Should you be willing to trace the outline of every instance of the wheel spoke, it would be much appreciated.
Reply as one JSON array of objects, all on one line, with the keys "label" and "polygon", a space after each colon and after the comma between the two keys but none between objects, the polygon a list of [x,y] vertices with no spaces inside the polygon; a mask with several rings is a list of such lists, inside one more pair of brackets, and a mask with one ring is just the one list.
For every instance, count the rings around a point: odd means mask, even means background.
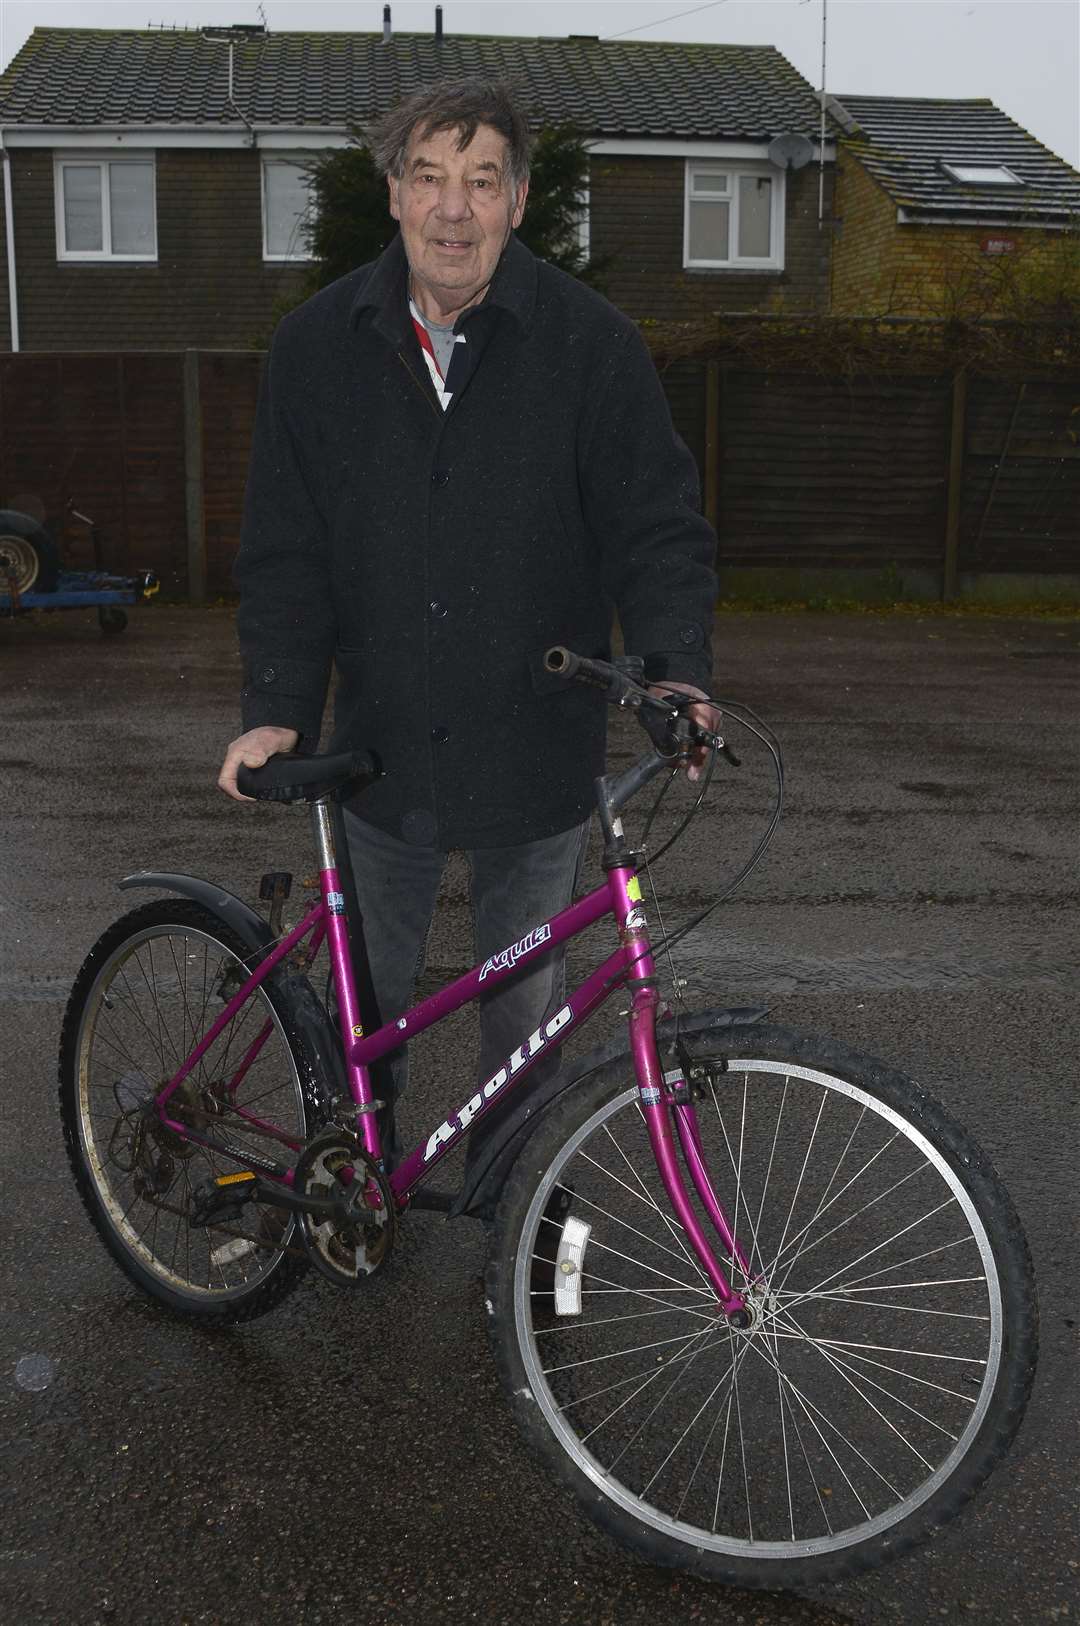
[{"label": "wheel spoke", "polygon": [[[958,1436],[931,1417],[864,1373],[858,1373],[864,1382],[931,1427],[955,1442]],[[815,1339],[806,1338],[805,1342],[837,1369],[842,1369],[852,1375],[856,1375],[849,1359],[839,1356],[833,1348],[827,1349],[820,1346]],[[796,1327],[796,1331],[801,1333],[802,1329]]]},{"label": "wheel spoke", "polygon": [[[708,1286],[708,1280],[700,1263],[684,1239],[683,1227],[660,1204],[650,1191],[640,1173],[611,1133],[610,1128],[605,1124],[605,1132],[641,1189],[642,1197],[659,1216],[669,1232],[678,1245],[687,1262],[703,1282]],[[638,1117],[644,1122],[639,1106]]]},{"label": "wheel spoke", "polygon": [[[668,1255],[683,1262],[687,1262],[685,1251],[679,1252],[656,1240],[594,1201],[580,1194],[575,1194],[575,1202],[583,1205],[602,1215],[616,1225],[629,1231],[634,1235]],[[547,1223],[561,1229],[561,1223],[544,1216]],[[707,1280],[695,1260],[695,1265],[703,1281]]]},{"label": "wheel spoke", "polygon": [[796,1335],[833,1367],[843,1379],[906,1448],[911,1451],[929,1472],[933,1471],[933,1465],[885,1414],[855,1381],[846,1366],[834,1356],[831,1347],[817,1340],[805,1339],[797,1323],[791,1323]]}]

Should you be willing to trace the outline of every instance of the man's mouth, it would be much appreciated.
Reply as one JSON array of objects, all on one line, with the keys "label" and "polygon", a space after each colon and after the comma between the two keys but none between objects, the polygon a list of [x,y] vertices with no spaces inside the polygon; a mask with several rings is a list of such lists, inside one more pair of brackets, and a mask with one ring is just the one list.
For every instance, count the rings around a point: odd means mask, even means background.
[{"label": "man's mouth", "polygon": [[471,240],[464,240],[444,238],[437,238],[432,240],[435,246],[441,250],[456,253],[461,253],[471,249],[474,245]]}]

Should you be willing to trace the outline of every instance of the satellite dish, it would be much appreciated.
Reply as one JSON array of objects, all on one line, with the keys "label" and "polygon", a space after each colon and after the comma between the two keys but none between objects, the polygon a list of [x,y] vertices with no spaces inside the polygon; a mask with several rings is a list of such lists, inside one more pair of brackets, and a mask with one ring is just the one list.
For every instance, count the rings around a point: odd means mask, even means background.
[{"label": "satellite dish", "polygon": [[807,137],[796,134],[783,134],[773,139],[768,146],[768,159],[776,168],[797,170],[809,163],[813,155],[813,144]]}]

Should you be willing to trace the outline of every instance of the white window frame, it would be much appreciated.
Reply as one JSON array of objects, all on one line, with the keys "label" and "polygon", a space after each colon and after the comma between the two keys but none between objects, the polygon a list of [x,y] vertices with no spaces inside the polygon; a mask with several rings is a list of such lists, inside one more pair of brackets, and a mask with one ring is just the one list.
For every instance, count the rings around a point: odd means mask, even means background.
[{"label": "white window frame", "polygon": [[[158,243],[156,201],[156,156],[154,151],[125,151],[121,154],[104,155],[99,151],[86,153],[61,150],[54,156],[54,191],[57,255],[58,261],[90,263],[156,263],[158,259]],[[107,172],[111,165],[124,165],[133,163],[150,164],[152,172],[151,205],[152,216],[153,250],[147,254],[113,253],[111,246],[111,200]],[[100,174],[103,246],[101,250],[71,250],[67,248],[64,200],[64,169],[69,166],[98,168]]]},{"label": "white window frame", "polygon": [[267,172],[270,165],[287,164],[295,168],[309,164],[314,156],[311,152],[274,151],[262,153],[260,167],[260,190],[262,233],[262,256],[264,262],[279,264],[311,264],[315,257],[305,242],[305,246],[283,254],[270,253],[268,240],[269,214],[267,203]]},{"label": "white window frame", "polygon": [[[784,270],[786,172],[767,162],[734,161],[721,158],[707,159],[687,159],[685,163],[683,265],[686,270],[722,270],[731,272],[765,270]],[[725,196],[729,209],[729,246],[738,243],[739,177],[769,178],[772,183],[770,233],[772,252],[768,257],[733,257],[726,260],[691,259],[690,254],[690,208],[692,197],[695,202],[708,201],[707,196],[691,192],[694,175],[718,171],[731,176],[730,192]]]},{"label": "white window frame", "polygon": [[[951,180],[961,185],[971,187],[1005,188],[1022,187],[1027,183],[1005,164],[982,162],[978,160],[960,161],[949,161],[941,160],[941,167]],[[982,174],[975,177],[962,174],[964,170],[982,170]]]}]

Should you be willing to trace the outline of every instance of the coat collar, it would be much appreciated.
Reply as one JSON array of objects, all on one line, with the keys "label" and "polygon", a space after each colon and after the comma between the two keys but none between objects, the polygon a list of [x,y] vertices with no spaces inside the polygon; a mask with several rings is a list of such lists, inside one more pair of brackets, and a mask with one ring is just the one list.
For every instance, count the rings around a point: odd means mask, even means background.
[{"label": "coat collar", "polygon": [[[354,326],[364,312],[375,310],[373,326],[393,343],[402,344],[411,331],[406,294],[407,261],[400,232],[371,267],[351,305],[349,323]],[[485,299],[465,314],[466,321],[476,310],[493,307],[506,311],[524,331],[528,329],[535,309],[537,285],[537,260],[512,232],[498,264]]]}]

